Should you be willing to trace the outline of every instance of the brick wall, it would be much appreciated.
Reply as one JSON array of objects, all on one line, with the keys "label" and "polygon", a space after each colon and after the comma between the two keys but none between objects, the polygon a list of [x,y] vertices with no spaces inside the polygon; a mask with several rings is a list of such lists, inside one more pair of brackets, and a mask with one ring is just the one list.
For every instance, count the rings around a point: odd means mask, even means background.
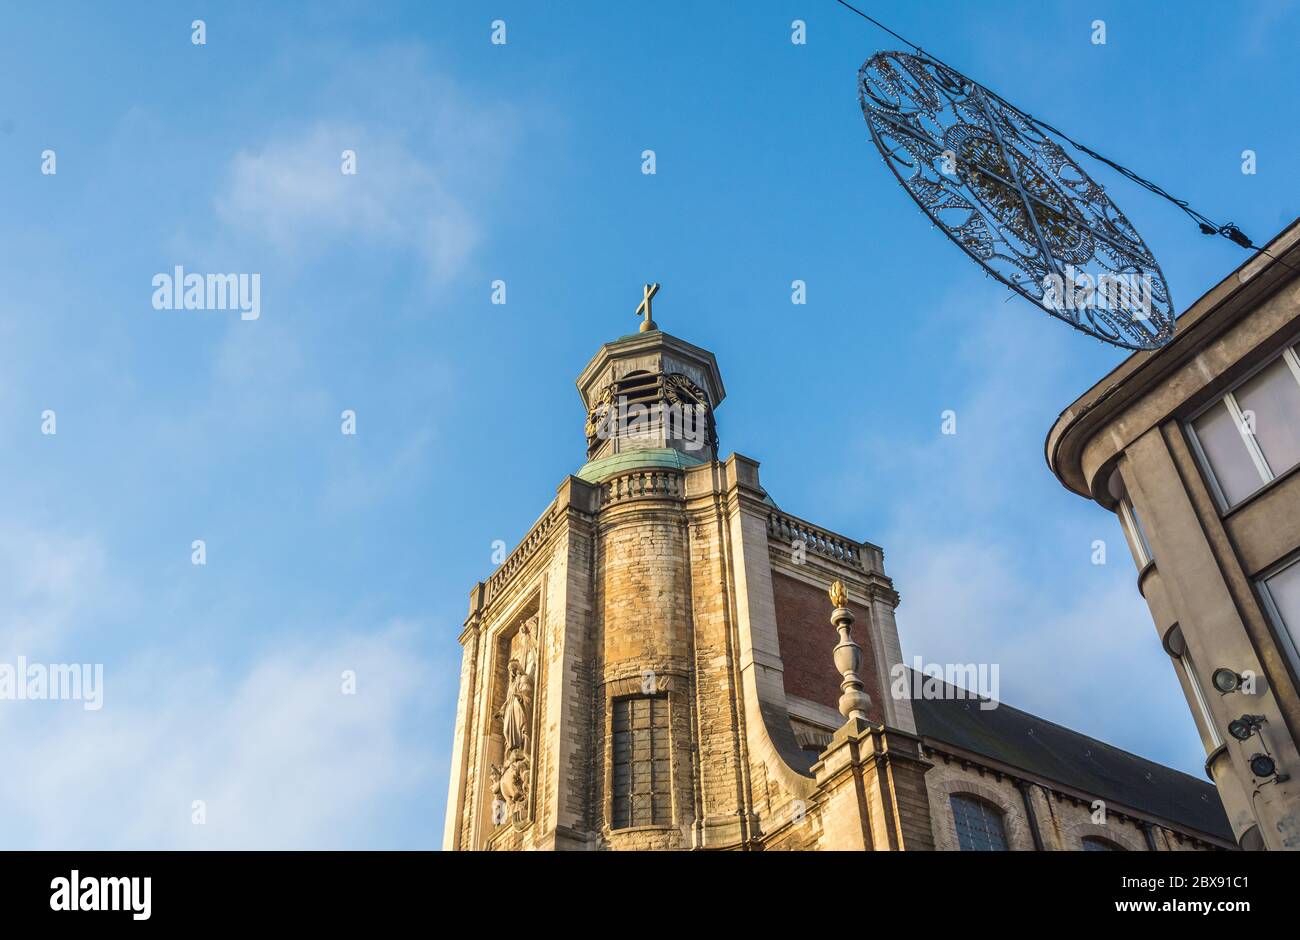
[{"label": "brick wall", "polygon": [[[837,640],[837,634],[829,619],[831,608],[825,590],[774,571],[773,582],[781,657],[784,669],[784,687],[788,694],[837,708],[842,678],[834,666],[832,652]],[[867,610],[856,603],[849,603],[855,617],[853,637],[862,648],[863,660],[859,673],[872,700],[871,721],[882,721],[883,701],[869,636],[870,620]]]}]

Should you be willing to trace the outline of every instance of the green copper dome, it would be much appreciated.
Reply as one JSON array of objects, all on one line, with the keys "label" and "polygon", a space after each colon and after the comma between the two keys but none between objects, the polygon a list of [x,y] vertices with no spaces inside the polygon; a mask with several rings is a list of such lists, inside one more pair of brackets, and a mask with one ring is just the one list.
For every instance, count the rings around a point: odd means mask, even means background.
[{"label": "green copper dome", "polygon": [[649,448],[623,452],[588,462],[575,475],[588,483],[598,483],[625,470],[649,468],[683,469],[705,463],[707,458],[692,456],[672,448]]},{"label": "green copper dome", "polygon": [[[706,458],[692,456],[672,448],[650,448],[630,451],[588,462],[575,475],[586,482],[595,484],[626,470],[655,468],[684,469],[706,463]],[[776,504],[769,494],[764,493],[764,502],[776,509]]]}]

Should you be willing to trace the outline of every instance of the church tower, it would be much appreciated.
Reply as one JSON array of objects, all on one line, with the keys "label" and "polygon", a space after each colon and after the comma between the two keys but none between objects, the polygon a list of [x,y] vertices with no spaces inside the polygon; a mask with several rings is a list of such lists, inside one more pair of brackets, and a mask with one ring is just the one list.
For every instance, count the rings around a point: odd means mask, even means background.
[{"label": "church tower", "polygon": [[892,612],[898,601],[878,547],[843,537],[783,512],[760,484],[758,463],[737,453],[721,459],[715,417],[726,393],[714,354],[658,329],[649,309],[658,285],[646,285],[640,331],[601,346],[576,381],[585,410],[585,459],[497,571],[473,588],[461,641],[463,656],[444,843],[447,849],[620,849],[933,848],[923,758],[909,700],[890,696],[890,670],[902,660]]}]

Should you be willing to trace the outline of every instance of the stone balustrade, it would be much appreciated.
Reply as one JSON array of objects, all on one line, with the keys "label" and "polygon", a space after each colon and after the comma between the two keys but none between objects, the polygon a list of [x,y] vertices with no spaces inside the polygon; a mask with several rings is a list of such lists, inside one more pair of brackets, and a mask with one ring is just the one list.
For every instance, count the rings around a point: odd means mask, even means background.
[{"label": "stone balustrade", "polygon": [[534,526],[494,573],[487,579],[486,600],[491,601],[526,563],[545,541],[559,516],[552,506]]},{"label": "stone balustrade", "polygon": [[681,499],[684,495],[684,481],[681,473],[669,470],[637,470],[605,481],[600,487],[600,508],[633,499],[649,498],[656,499]]},{"label": "stone balustrade", "polygon": [[[868,565],[878,569],[880,561],[877,557],[880,551],[876,547],[844,538],[778,510],[771,510],[768,515],[768,535],[788,546],[797,539],[803,541],[808,551],[848,566],[868,571]],[[864,550],[868,556],[865,564],[863,557]]]}]

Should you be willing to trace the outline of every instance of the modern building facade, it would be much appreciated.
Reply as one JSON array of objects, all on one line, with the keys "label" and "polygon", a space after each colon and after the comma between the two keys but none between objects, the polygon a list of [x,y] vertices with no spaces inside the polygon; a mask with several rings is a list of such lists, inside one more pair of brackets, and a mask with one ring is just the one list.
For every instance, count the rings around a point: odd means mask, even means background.
[{"label": "modern building facade", "polygon": [[1067,488],[1116,512],[1139,570],[1137,582],[1189,704],[1207,752],[1206,771],[1217,786],[1239,844],[1249,849],[1300,850],[1300,697],[1300,437],[1300,219],[1180,315],[1173,340],[1162,349],[1133,355],[1062,412],[1046,440],[1047,464]]},{"label": "modern building facade", "polygon": [[758,463],[739,454],[720,457],[715,414],[726,393],[714,355],[658,329],[649,316],[649,288],[642,329],[601,347],[577,379],[586,414],[586,462],[559,489],[522,541],[487,580],[474,586],[461,640],[463,655],[444,842],[447,849],[856,849],[860,850],[1009,849],[1201,850],[1232,847],[1232,837],[1212,786],[1012,709],[956,694],[913,701],[893,615],[899,600],[879,549],[784,512],[761,485]]}]

